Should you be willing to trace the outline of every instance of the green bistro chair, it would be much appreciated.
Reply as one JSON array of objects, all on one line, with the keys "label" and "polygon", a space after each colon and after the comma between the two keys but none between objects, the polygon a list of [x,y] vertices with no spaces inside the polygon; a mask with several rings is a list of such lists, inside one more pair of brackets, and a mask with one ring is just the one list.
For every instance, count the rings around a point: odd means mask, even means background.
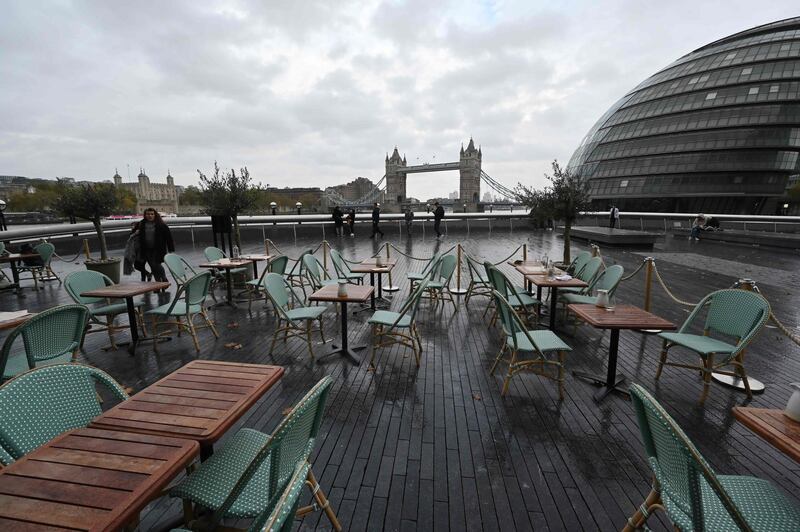
[{"label": "green bistro chair", "polygon": [[[609,301],[613,296],[622,278],[625,269],[619,265],[612,265],[595,278],[594,282],[589,287],[586,294],[570,293],[559,295],[559,300],[564,304],[564,315],[565,321],[568,317],[567,305],[572,304],[595,304],[597,301],[597,296],[589,295],[598,290],[608,290]],[[576,325],[580,321],[579,318],[575,317]]]},{"label": "green bistro chair", "polygon": [[186,282],[186,280],[196,275],[197,271],[181,256],[175,253],[167,253],[164,258],[164,262],[167,266],[173,279],[175,282],[178,289]]},{"label": "green bistro chair", "polygon": [[376,311],[368,321],[372,326],[372,333],[373,339],[370,365],[374,367],[375,350],[396,344],[400,344],[406,347],[410,347],[414,353],[417,367],[420,365],[422,346],[415,320],[416,315],[422,295],[427,288],[428,280],[421,280],[413,292],[404,303],[399,312],[380,310]]},{"label": "green bistro chair", "polygon": [[[7,282],[11,283],[12,281],[7,275],[3,269],[1,263],[0,266],[0,280],[4,280]],[[0,255],[4,255],[6,253],[6,249],[5,244],[4,242],[0,242]]]},{"label": "green bistro chair", "polygon": [[[307,464],[318,434],[328,394],[333,380],[328,376],[322,378],[288,414],[270,435],[248,428],[241,429],[191,474],[170,490],[170,495],[184,500],[185,521],[190,523],[199,510],[213,511],[211,530],[225,518],[256,519],[271,511],[280,499],[284,488],[300,464]],[[312,492],[317,506],[324,509],[335,530],[341,530],[338,518],[309,467],[305,479]],[[298,510],[298,516],[314,510],[307,507]]]},{"label": "green bistro chair", "polygon": [[363,284],[364,274],[360,273],[355,273],[351,271],[348,265],[348,261],[342,257],[338,250],[330,249],[329,251],[332,263],[333,263],[338,279],[346,280],[348,283]]},{"label": "green bistro chair", "polygon": [[267,301],[266,291],[264,283],[264,279],[268,273],[277,273],[284,276],[289,257],[282,255],[276,257],[271,260],[258,279],[254,279],[246,281],[246,285],[248,296],[248,312],[251,311],[253,300],[260,296],[263,290],[265,302]]},{"label": "green bistro chair", "polygon": [[[744,350],[767,322],[771,313],[769,303],[758,293],[737,289],[726,289],[713,292],[700,301],[677,332],[664,332],[657,335],[663,339],[663,346],[655,379],[659,379],[665,365],[699,370],[703,376],[704,386],[700,401],[704,402],[708,393],[712,372],[738,377],[742,379],[749,400],[752,396],[744,365]],[[703,366],[697,366],[666,362],[668,351],[674,346],[681,346],[696,352],[702,358]],[[706,305],[708,309],[702,335],[692,334],[687,331]],[[734,344],[713,338],[709,335],[712,331],[736,339]],[[735,371],[723,371],[718,368],[731,365]],[[718,354],[722,359],[714,360]]]},{"label": "green bistro chair", "polygon": [[[127,314],[127,304],[123,301],[112,302],[112,299],[106,298],[81,296],[85,292],[114,285],[113,281],[106,275],[99,272],[87,270],[82,270],[69,273],[64,280],[64,288],[75,303],[86,306],[89,312],[89,325],[97,325],[99,328],[89,328],[86,333],[107,332],[110,344],[106,349],[117,349],[114,337],[114,333],[121,330],[129,329],[131,325],[115,325],[116,316]],[[148,335],[141,309],[145,302],[140,300],[135,302],[136,318],[144,336]]]},{"label": "green bistro chair", "polygon": [[55,246],[48,242],[42,242],[34,247],[33,251],[39,255],[43,264],[39,265],[26,265],[22,264],[18,268],[19,273],[29,272],[34,282],[35,290],[39,288],[39,281],[56,280],[61,284],[62,282],[58,275],[54,272],[51,266],[51,261],[55,251]]},{"label": "green bistro chair", "polygon": [[306,249],[295,262],[290,270],[285,276],[291,287],[297,287],[302,290],[304,299],[306,298],[305,283],[305,275],[304,270],[303,257],[314,252],[312,249]]},{"label": "green bistro chair", "polygon": [[[204,248],[204,256],[208,262],[213,262],[228,257],[223,250],[212,246]],[[244,280],[248,280],[250,275],[251,270],[247,265],[239,268],[234,268],[230,270],[231,279],[238,276]],[[226,283],[226,276],[224,271],[214,269],[214,287],[221,283]]]},{"label": "green bistro chair", "polygon": [[[541,301],[529,294],[519,287],[514,286],[505,274],[487,260],[484,264],[485,271],[494,291],[498,291],[511,306],[515,311],[522,312],[527,323],[532,324],[538,323],[538,311],[541,306]],[[495,312],[490,322],[490,326],[494,324],[498,316],[498,310],[495,305]],[[496,301],[493,296],[494,304]]]},{"label": "green bistro chair", "polygon": [[111,376],[96,368],[78,364],[59,364],[36,368],[22,374],[0,386],[0,428],[0,445],[5,451],[5,456],[0,451],[0,462],[7,465],[66,431],[86,426],[96,417],[102,413],[95,385],[100,384],[120,400],[127,400],[128,394]]},{"label": "green bistro chair", "polygon": [[338,284],[338,279],[332,279],[327,271],[315,256],[310,254],[308,254],[303,256],[304,270],[312,291],[318,290],[324,286]]},{"label": "green bistro chair", "polygon": [[[280,275],[276,273],[269,273],[265,279],[265,286],[268,297],[272,303],[278,320],[277,326],[273,334],[269,354],[272,355],[277,338],[282,334],[284,343],[286,343],[289,337],[299,337],[305,339],[312,359],[315,360],[311,337],[311,325],[314,320],[319,321],[319,330],[323,343],[325,343],[323,321],[323,314],[328,306],[300,306],[290,284]],[[292,308],[290,304],[290,295],[296,305]]]},{"label": "green bistro chair", "polygon": [[[503,343],[489,374],[493,375],[498,363],[503,359],[508,365],[508,370],[504,380],[501,396],[507,394],[511,379],[516,374],[523,371],[530,371],[534,373],[558,381],[559,399],[563,401],[564,375],[564,363],[566,355],[572,349],[550,330],[529,330],[509,302],[499,291],[495,290],[493,294],[503,332]],[[529,352],[534,354],[531,359],[519,360],[519,352]],[[559,360],[552,360],[547,357],[547,353],[555,353]],[[553,368],[557,371],[554,375],[548,372],[548,368]],[[508,359],[503,357],[507,349],[509,353]]]},{"label": "green bistro chair", "polygon": [[600,271],[602,264],[602,259],[599,257],[593,257],[573,276],[587,283],[588,287],[565,287],[559,288],[558,292],[562,295],[569,294],[574,294],[591,295],[591,288]]},{"label": "green bistro chair", "polygon": [[444,307],[444,300],[450,300],[453,305],[455,313],[458,311],[458,307],[452,294],[449,289],[449,285],[457,264],[457,257],[454,255],[447,255],[440,258],[438,264],[431,269],[429,280],[426,286],[426,290],[435,307],[441,302]]},{"label": "green bistro chair", "polygon": [[[260,515],[256,517],[248,528],[246,532],[291,532],[299,504],[299,497],[306,482],[311,465],[307,462],[299,462],[293,474],[283,489],[279,498],[273,498],[274,504],[270,503]],[[189,529],[172,529],[171,532],[193,532]],[[209,529],[207,525],[202,529]]]},{"label": "green bistro chair", "polygon": [[662,509],[677,529],[684,531],[779,531],[800,530],[800,510],[768,481],[749,476],[717,475],[678,425],[652,396],[640,386],[631,383],[630,392],[647,458],[654,475],[652,490],[645,501],[628,521],[624,531],[631,531],[643,528],[649,515],[656,510]]},{"label": "green bistro chair", "polygon": [[468,305],[471,297],[480,296],[487,296],[491,302],[493,290],[492,286],[485,272],[485,268],[477,261],[468,255],[466,255],[466,261],[470,280],[465,297],[465,306]]},{"label": "green bistro chair", "polygon": [[[203,272],[187,279],[177,291],[171,302],[147,311],[146,314],[152,316],[153,340],[154,351],[158,353],[158,337],[169,332],[167,331],[159,332],[159,328],[167,327],[174,325],[179,336],[182,329],[187,330],[192,337],[196,351],[199,353],[200,347],[197,337],[197,328],[210,328],[216,339],[219,335],[203,306],[208,295],[211,281],[211,272]],[[196,326],[193,321],[199,315],[203,318],[205,325]],[[167,320],[158,320],[162,316]],[[180,319],[185,317],[185,322]],[[173,322],[168,320],[174,318]]]},{"label": "green bistro chair", "polygon": [[[68,304],[49,309],[35,315],[14,329],[6,338],[0,353],[0,374],[3,380],[9,379],[19,374],[39,366],[70,362],[74,362],[83,339],[89,314],[87,306],[75,304]],[[24,354],[11,354],[12,345],[19,336],[23,338]]]},{"label": "green bistro chair", "polygon": [[414,291],[414,285],[418,282],[424,279],[429,279],[431,274],[431,270],[438,264],[441,257],[441,254],[437,252],[430,258],[421,272],[410,272],[406,274],[407,279],[409,279],[409,295]]},{"label": "green bistro chair", "polygon": [[582,251],[576,255],[576,256],[567,268],[565,273],[575,276],[578,274],[589,261],[592,257],[591,251]]}]

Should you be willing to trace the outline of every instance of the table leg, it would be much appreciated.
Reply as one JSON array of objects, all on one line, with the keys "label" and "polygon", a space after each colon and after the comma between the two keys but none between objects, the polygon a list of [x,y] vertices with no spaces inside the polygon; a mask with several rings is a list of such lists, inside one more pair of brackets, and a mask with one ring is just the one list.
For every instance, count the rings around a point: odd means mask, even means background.
[{"label": "table leg", "polygon": [[[376,304],[375,291],[373,291],[370,296],[370,306],[367,307],[365,306],[358,310],[354,311],[354,315],[364,311],[370,310],[374,312],[376,309]],[[374,289],[375,284],[374,272],[370,272],[370,284]]]},{"label": "table leg", "polygon": [[348,344],[347,301],[341,301],[341,346],[332,345],[330,351],[318,358],[318,364],[325,363],[330,356],[339,354],[343,357],[348,360],[354,365],[359,366],[361,362],[353,351],[363,349],[367,347],[366,345],[359,345],[351,347]]},{"label": "table leg", "polygon": [[552,332],[556,332],[555,320],[556,316],[557,308],[557,286],[552,286],[550,294],[551,300],[550,311],[549,324],[549,328]]},{"label": "table leg", "polygon": [[254,280],[255,279],[259,279],[258,272],[258,261],[254,260],[253,263]]},{"label": "table leg", "polygon": [[11,259],[10,266],[12,274],[12,279],[15,286],[15,293],[20,297],[24,297],[20,283],[19,274],[17,267],[17,261]]},{"label": "table leg", "polygon": [[620,329],[611,329],[610,338],[609,357],[607,367],[607,373],[605,378],[600,377],[584,372],[573,371],[573,375],[577,378],[602,387],[594,396],[594,400],[599,403],[607,397],[610,393],[615,392],[622,394],[629,398],[629,392],[622,387],[625,381],[625,376],[617,376],[616,371],[618,352],[618,348]]},{"label": "table leg", "polygon": [[225,269],[226,282],[227,300],[229,304],[233,306],[232,283],[232,277],[231,270],[228,268]]},{"label": "table leg", "polygon": [[131,340],[128,349],[130,355],[135,355],[136,348],[139,341],[138,328],[134,303],[132,297],[125,297],[129,324]]}]

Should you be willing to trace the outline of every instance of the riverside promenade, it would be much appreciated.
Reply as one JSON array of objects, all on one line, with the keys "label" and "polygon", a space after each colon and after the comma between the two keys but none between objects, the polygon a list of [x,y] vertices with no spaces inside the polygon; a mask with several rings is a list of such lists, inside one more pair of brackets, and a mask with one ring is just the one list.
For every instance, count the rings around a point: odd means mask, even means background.
[{"label": "riverside promenade", "polygon": [[[566,361],[565,399],[559,402],[555,383],[528,373],[513,378],[508,395],[501,398],[503,368],[493,376],[488,373],[502,340],[497,327],[489,327],[483,312],[488,299],[478,296],[465,307],[461,296],[456,313],[449,303],[434,309],[424,300],[417,316],[423,347],[421,366],[416,368],[412,352],[396,345],[378,352],[375,370],[365,363],[357,367],[337,358],[324,364],[311,363],[305,343],[296,339],[277,346],[272,357],[267,353],[276,318],[259,300],[248,315],[246,302],[237,308],[218,307],[209,311],[221,335],[217,341],[207,330],[201,331],[199,356],[187,335],[159,345],[159,354],[144,344],[132,358],[125,349],[102,351],[108,340],[104,333],[87,335],[82,357],[136,392],[194,359],[282,365],[285,376],[232,428],[249,427],[270,433],[288,409],[323,375],[332,375],[334,383],[312,460],[316,474],[346,530],[619,530],[650,491],[651,472],[645,460],[632,403],[614,393],[599,405],[592,398],[596,388],[570,376],[573,370],[604,374],[610,334],[587,325],[560,327],[559,334],[573,349]],[[626,330],[620,336],[618,371],[653,393],[719,474],[746,474],[768,479],[800,505],[800,466],[736,421],[730,409],[745,402],[745,394],[714,384],[704,405],[698,403],[703,384],[693,371],[667,367],[659,381],[654,380],[661,342],[657,337]],[[606,266],[621,264],[630,275],[647,255],[655,258],[659,273],[675,296],[692,304],[713,290],[730,287],[740,278],[754,278],[778,318],[797,335],[800,318],[800,255],[796,252],[666,238],[652,252],[618,247],[601,249]],[[511,231],[452,232],[443,240],[387,234],[387,240],[408,256],[427,258],[458,243],[474,258],[494,261],[516,283],[522,277],[502,260],[524,243],[530,260],[545,254],[559,260],[564,241],[552,232],[515,229]],[[767,385],[747,406],[782,409],[791,394],[790,383],[800,381],[800,348],[770,323],[747,349],[747,374]],[[71,301],[62,286],[50,281],[38,292],[25,282],[24,298],[9,291],[0,292],[0,309],[39,311]],[[162,529],[182,514],[180,500],[164,498],[151,503],[142,514],[139,530]],[[350,259],[364,259],[379,251],[383,241],[327,235],[329,244]],[[654,281],[651,312],[681,325],[692,307],[678,304]],[[409,290],[406,272],[421,270],[424,263],[391,251],[398,262],[391,279],[400,288],[391,301],[392,310],[399,310]],[[620,284],[615,301],[643,306],[644,272]],[[293,258],[320,243],[319,237],[275,239],[278,250]],[[369,311],[349,318],[350,343],[370,343]],[[203,261],[204,242],[180,242],[177,251],[193,266]],[[330,528],[324,514],[314,512],[295,524],[302,530]],[[338,337],[339,323],[331,307],[324,324],[327,341]],[[175,293],[174,283],[168,294],[144,295],[148,308],[167,301]],[[60,276],[84,266],[78,262],[52,262]],[[243,254],[264,252],[263,242],[252,239],[244,245]],[[662,516],[647,523],[656,529],[667,529]],[[573,254],[588,248],[583,242],[573,242]],[[469,283],[465,264],[461,284]]]}]

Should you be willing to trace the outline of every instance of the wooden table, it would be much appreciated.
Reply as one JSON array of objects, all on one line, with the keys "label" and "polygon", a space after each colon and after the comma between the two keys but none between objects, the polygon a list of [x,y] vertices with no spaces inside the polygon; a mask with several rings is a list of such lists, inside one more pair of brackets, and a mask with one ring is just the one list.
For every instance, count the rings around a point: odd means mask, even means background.
[{"label": "wooden table", "polygon": [[0,264],[5,263],[9,263],[11,268],[13,284],[11,286],[15,287],[16,294],[22,297],[24,297],[21,293],[21,289],[18,269],[16,264],[20,261],[28,259],[40,258],[40,254],[33,252],[35,253],[27,253],[23,254],[19,253],[11,253],[3,255],[0,255]]},{"label": "wooden table", "polygon": [[139,512],[169,484],[172,479],[195,459],[198,453],[198,443],[188,440],[93,428],[78,428],[61,435],[0,471],[0,529],[9,531],[26,530],[66,530],[116,531],[138,517]]},{"label": "wooden table", "polygon": [[797,462],[800,462],[800,422],[795,421],[785,415],[783,411],[778,409],[766,409],[746,407],[733,407],[733,416],[749,429],[788,456]]},{"label": "wooden table", "polygon": [[390,303],[382,296],[382,274],[390,272],[395,266],[397,262],[396,259],[390,259],[382,258],[382,265],[378,266],[375,257],[366,259],[359,264],[354,265],[349,269],[355,273],[368,273],[370,276],[370,285],[375,287],[375,274],[378,278],[377,289],[377,298],[373,292],[371,299],[371,304],[369,308],[374,311],[376,308],[376,302],[382,302],[386,308]]},{"label": "wooden table", "polygon": [[108,429],[124,430],[171,437],[186,438],[200,442],[201,458],[205,459],[213,453],[213,444],[261,397],[282,377],[284,370],[279,366],[194,360],[97,417],[89,426]]},{"label": "wooden table", "polygon": [[199,267],[213,269],[221,269],[225,271],[226,285],[226,292],[227,298],[225,302],[218,303],[217,305],[226,304],[232,307],[236,308],[236,305],[233,300],[232,287],[232,277],[231,270],[244,267],[254,262],[254,259],[246,259],[242,258],[238,259],[230,259],[224,258],[213,262],[203,263],[199,264]]},{"label": "wooden table", "polygon": [[254,279],[259,279],[258,270],[258,261],[265,261],[270,262],[274,256],[269,254],[247,254],[245,255],[240,255],[240,259],[248,260],[252,261],[254,275]]},{"label": "wooden table", "polygon": [[25,322],[37,314],[33,313],[28,313],[24,315],[17,318],[0,321],[0,330],[12,329]]},{"label": "wooden table", "polygon": [[556,329],[555,319],[557,310],[558,292],[558,287],[575,287],[582,288],[589,285],[584,281],[573,277],[567,280],[559,280],[554,277],[538,274],[529,274],[524,276],[525,281],[533,284],[537,286],[537,299],[541,301],[543,287],[548,287],[551,289],[550,298],[550,304],[549,329],[555,333]]},{"label": "wooden table", "polygon": [[604,378],[583,372],[574,371],[573,375],[581,379],[603,387],[594,397],[596,402],[600,402],[610,393],[616,391],[627,396],[629,392],[621,387],[625,380],[625,376],[617,376],[616,370],[618,351],[619,333],[621,329],[640,330],[654,329],[667,330],[673,330],[678,327],[671,322],[632,305],[618,305],[609,309],[598,307],[592,304],[568,304],[568,310],[591,325],[597,328],[611,330],[607,373]]},{"label": "wooden table", "polygon": [[349,284],[345,285],[347,289],[347,297],[338,297],[338,285],[326,285],[309,296],[309,301],[332,302],[341,304],[341,346],[332,345],[331,350],[319,359],[320,364],[326,358],[332,355],[339,354],[352,362],[356,366],[360,365],[360,360],[353,352],[353,350],[365,349],[366,345],[362,345],[350,347],[348,345],[347,306],[348,302],[363,303],[374,295],[374,286],[368,286]]},{"label": "wooden table", "polygon": [[[94,297],[116,299],[125,298],[130,329],[131,341],[128,347],[129,354],[134,355],[138,344],[142,340],[139,338],[136,314],[133,298],[136,296],[169,288],[170,282],[135,282],[131,283],[118,284],[88,291],[79,294],[85,297]],[[166,340],[166,337],[162,337],[161,340]],[[146,340],[155,340],[153,337]]]}]

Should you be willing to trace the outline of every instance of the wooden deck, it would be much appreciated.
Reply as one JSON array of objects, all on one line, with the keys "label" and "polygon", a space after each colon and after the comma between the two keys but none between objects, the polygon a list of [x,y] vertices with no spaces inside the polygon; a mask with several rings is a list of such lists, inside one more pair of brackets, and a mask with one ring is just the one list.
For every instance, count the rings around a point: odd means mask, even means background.
[{"label": "wooden deck", "polygon": [[[304,341],[294,340],[278,345],[273,356],[267,355],[275,318],[259,301],[248,316],[246,302],[238,310],[222,307],[211,310],[222,337],[216,341],[207,329],[200,332],[201,354],[196,356],[190,339],[185,336],[160,345],[158,356],[145,344],[133,358],[123,349],[104,353],[105,332],[87,336],[85,361],[107,371],[124,385],[139,390],[195,358],[282,365],[286,375],[236,425],[271,431],[286,410],[326,373],[336,379],[313,459],[315,473],[326,490],[346,530],[619,530],[649,490],[650,472],[644,459],[631,403],[614,395],[598,406],[591,398],[597,388],[567,376],[564,400],[559,403],[556,383],[533,375],[514,377],[507,397],[501,399],[502,372],[490,377],[488,370],[501,342],[497,330],[488,328],[482,314],[486,299],[478,298],[455,314],[447,304],[433,312],[425,301],[418,315],[424,350],[420,369],[415,367],[413,353],[396,345],[379,353],[375,371],[337,359],[323,365],[311,364]],[[744,395],[714,384],[704,407],[698,404],[702,386],[697,374],[677,368],[666,368],[659,384],[654,379],[660,342],[654,337],[628,331],[621,334],[618,371],[654,393],[719,473],[753,475],[771,480],[800,504],[800,467],[735,420],[730,409],[744,402]],[[797,331],[800,255],[790,253],[667,238],[652,254],[617,248],[603,250],[607,264],[620,263],[631,273],[647,254],[656,256],[658,269],[678,298],[695,302],[712,289],[731,287],[737,276],[755,278],[779,318]],[[387,238],[408,254],[425,258],[460,241],[468,253],[497,262],[518,283],[522,279],[503,259],[525,241],[532,259],[545,252],[559,258],[562,240],[550,232],[515,232],[452,234],[442,242],[418,237],[410,241],[387,232]],[[773,328],[767,328],[747,352],[748,373],[768,385],[748,406],[782,409],[791,393],[788,383],[800,380],[800,349]],[[571,327],[562,326],[558,334],[575,349],[567,359],[567,368],[605,374],[609,332],[582,325],[573,336]],[[68,300],[63,288],[49,282],[41,292],[25,289],[26,298],[0,292],[0,308],[40,310]],[[141,530],[158,529],[180,514],[180,502],[162,498],[142,513]],[[366,258],[380,245],[363,237],[330,240],[347,258]],[[656,286],[652,312],[681,324],[689,310],[675,303]],[[401,287],[391,306],[398,309],[409,290],[405,272],[422,270],[422,263],[398,257],[392,281]],[[643,273],[620,285],[618,302],[642,305],[644,277]],[[368,312],[350,318],[350,343],[369,342]],[[297,524],[303,530],[330,528],[324,516],[316,512]],[[276,242],[290,257],[318,242]],[[339,335],[339,323],[332,308],[325,319],[327,340]],[[177,250],[193,265],[202,261],[202,246]],[[78,264],[53,262],[58,273],[83,267]],[[144,296],[153,306],[168,294]],[[263,247],[253,243],[242,252],[261,252]]]}]

